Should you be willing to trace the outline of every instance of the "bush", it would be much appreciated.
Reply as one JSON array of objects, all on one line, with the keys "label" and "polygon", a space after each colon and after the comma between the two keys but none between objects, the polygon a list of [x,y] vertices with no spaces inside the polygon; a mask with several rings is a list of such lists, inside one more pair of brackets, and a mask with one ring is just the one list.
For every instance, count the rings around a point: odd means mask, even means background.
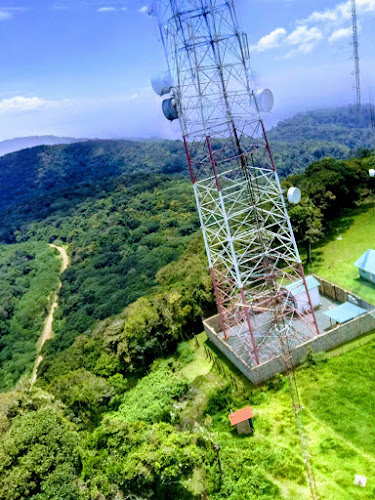
[{"label": "bush", "polygon": [[127,422],[137,422],[141,421],[153,423],[162,421],[167,422],[171,421],[174,401],[187,391],[188,385],[185,379],[173,372],[168,362],[164,361],[159,363],[157,369],[145,377],[140,380],[136,386],[124,395],[119,411],[119,416]]},{"label": "bush", "polygon": [[179,359],[183,364],[187,364],[193,361],[195,357],[194,353],[189,343],[190,342],[183,342],[178,345],[177,350],[178,355],[179,353]]}]

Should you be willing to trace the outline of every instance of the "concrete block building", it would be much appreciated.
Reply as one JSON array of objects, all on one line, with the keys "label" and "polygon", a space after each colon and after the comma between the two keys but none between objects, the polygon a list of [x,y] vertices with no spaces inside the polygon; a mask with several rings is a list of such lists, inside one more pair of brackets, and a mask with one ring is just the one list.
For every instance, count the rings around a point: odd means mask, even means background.
[{"label": "concrete block building", "polygon": [[354,265],[359,268],[359,274],[361,278],[375,285],[375,250],[369,249],[356,261]]},{"label": "concrete block building", "polygon": [[[302,281],[300,282],[296,282],[286,286],[286,287],[293,295],[296,302],[297,308],[300,313],[305,313],[308,302],[305,286],[304,288]],[[320,294],[319,290],[320,282],[313,276],[307,276],[306,279],[307,288],[308,288],[312,304],[314,309],[320,306]]]}]

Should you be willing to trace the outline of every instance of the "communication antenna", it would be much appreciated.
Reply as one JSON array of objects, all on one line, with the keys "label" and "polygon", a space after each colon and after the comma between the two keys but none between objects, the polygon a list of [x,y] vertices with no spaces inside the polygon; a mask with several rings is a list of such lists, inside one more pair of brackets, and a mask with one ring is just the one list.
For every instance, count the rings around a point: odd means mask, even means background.
[{"label": "communication antenna", "polygon": [[370,111],[371,121],[371,125],[373,140],[373,152],[375,158],[375,108],[371,97],[370,100]]},{"label": "communication antenna", "polygon": [[[171,121],[179,119],[189,168],[192,181],[220,318],[222,340],[235,342],[250,366],[254,367],[284,354],[281,340],[287,341],[290,349],[318,335],[319,330],[301,260],[289,217],[283,192],[261,114],[272,110],[273,96],[269,90],[256,89],[251,78],[250,57],[247,36],[239,30],[233,0],[155,0],[151,10],[157,21],[158,29],[168,60],[169,71],[174,84],[163,104],[164,115]],[[315,482],[311,482],[310,462],[305,460],[312,499],[318,499]],[[290,192],[290,201],[298,200],[298,193]]]},{"label": "communication antenna", "polygon": [[356,5],[356,0],[351,0],[352,10],[352,19],[353,33],[352,37],[354,68],[353,74],[355,78],[355,82],[354,86],[356,93],[356,104],[359,111],[361,104],[361,92],[360,69],[359,47],[358,34],[357,14]]}]

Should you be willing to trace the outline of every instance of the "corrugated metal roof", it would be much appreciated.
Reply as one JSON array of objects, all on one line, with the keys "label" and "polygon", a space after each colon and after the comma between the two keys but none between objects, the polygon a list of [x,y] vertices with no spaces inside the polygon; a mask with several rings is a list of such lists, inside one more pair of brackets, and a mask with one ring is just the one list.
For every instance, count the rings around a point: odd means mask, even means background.
[{"label": "corrugated metal roof", "polygon": [[364,271],[369,272],[373,274],[375,274],[375,251],[371,249],[369,249],[356,261],[354,265]]},{"label": "corrugated metal roof", "polygon": [[254,417],[251,407],[250,406],[243,409],[237,411],[229,415],[229,418],[232,426],[236,425],[249,419]]},{"label": "corrugated metal roof", "polygon": [[325,311],[324,314],[332,319],[336,322],[341,324],[351,320],[367,312],[366,310],[360,307],[349,302],[347,302],[331,310]]},{"label": "corrugated metal roof", "polygon": [[[285,287],[286,288],[290,291],[295,293],[296,294],[303,293],[305,289],[304,290],[304,285],[302,280],[298,281],[290,284]],[[311,290],[319,286],[320,286],[320,282],[313,276],[307,276],[306,279],[306,283],[309,291],[310,290]]]}]

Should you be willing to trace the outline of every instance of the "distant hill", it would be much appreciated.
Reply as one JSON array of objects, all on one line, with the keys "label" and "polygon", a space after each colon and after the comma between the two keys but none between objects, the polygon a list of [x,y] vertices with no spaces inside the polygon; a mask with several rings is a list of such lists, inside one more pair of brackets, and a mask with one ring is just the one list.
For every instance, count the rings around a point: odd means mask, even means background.
[{"label": "distant hill", "polygon": [[303,172],[308,165],[316,161],[329,156],[338,159],[346,159],[357,155],[360,149],[370,149],[374,147],[371,127],[370,108],[367,104],[358,112],[355,106],[316,110],[298,114],[291,118],[282,121],[270,130],[268,134],[280,174],[284,177],[291,174]]},{"label": "distant hill", "polygon": [[[18,202],[25,202],[35,195],[42,196],[47,192],[56,192],[106,179],[114,178],[126,174],[188,174],[184,149],[181,141],[157,140],[93,140],[80,142],[74,139],[50,137],[19,138],[8,142],[8,147],[27,147],[38,141],[55,142],[60,141],[65,143],[51,146],[43,145],[26,149],[0,157],[0,210]],[[370,123],[369,106],[364,106],[360,112],[350,106],[344,108],[321,110],[304,113],[283,121],[269,131],[269,136],[279,172],[282,177],[302,172],[312,163],[326,157],[345,159],[358,155],[358,149],[371,148],[373,144]]]},{"label": "distant hill", "polygon": [[0,156],[4,156],[4,155],[25,149],[43,145],[50,145],[69,144],[82,141],[82,139],[78,139],[65,137],[47,136],[30,136],[32,137],[14,138],[16,139],[5,140],[0,142]]},{"label": "distant hill", "polygon": [[72,144],[49,146],[40,146],[6,155],[0,158],[0,210],[16,202],[26,202],[34,196],[71,189],[79,185],[86,185],[125,174],[145,173],[143,174],[157,173],[172,174],[187,171],[185,155],[181,141],[149,141],[141,142],[125,140],[93,140]]},{"label": "distant hill", "polygon": [[358,113],[356,106],[349,106],[338,108],[316,110],[298,114],[291,118],[281,121],[269,131],[269,138],[272,140],[293,143],[304,140],[324,141],[337,143],[353,149],[365,147],[373,147],[371,128],[370,107],[365,104]]}]

